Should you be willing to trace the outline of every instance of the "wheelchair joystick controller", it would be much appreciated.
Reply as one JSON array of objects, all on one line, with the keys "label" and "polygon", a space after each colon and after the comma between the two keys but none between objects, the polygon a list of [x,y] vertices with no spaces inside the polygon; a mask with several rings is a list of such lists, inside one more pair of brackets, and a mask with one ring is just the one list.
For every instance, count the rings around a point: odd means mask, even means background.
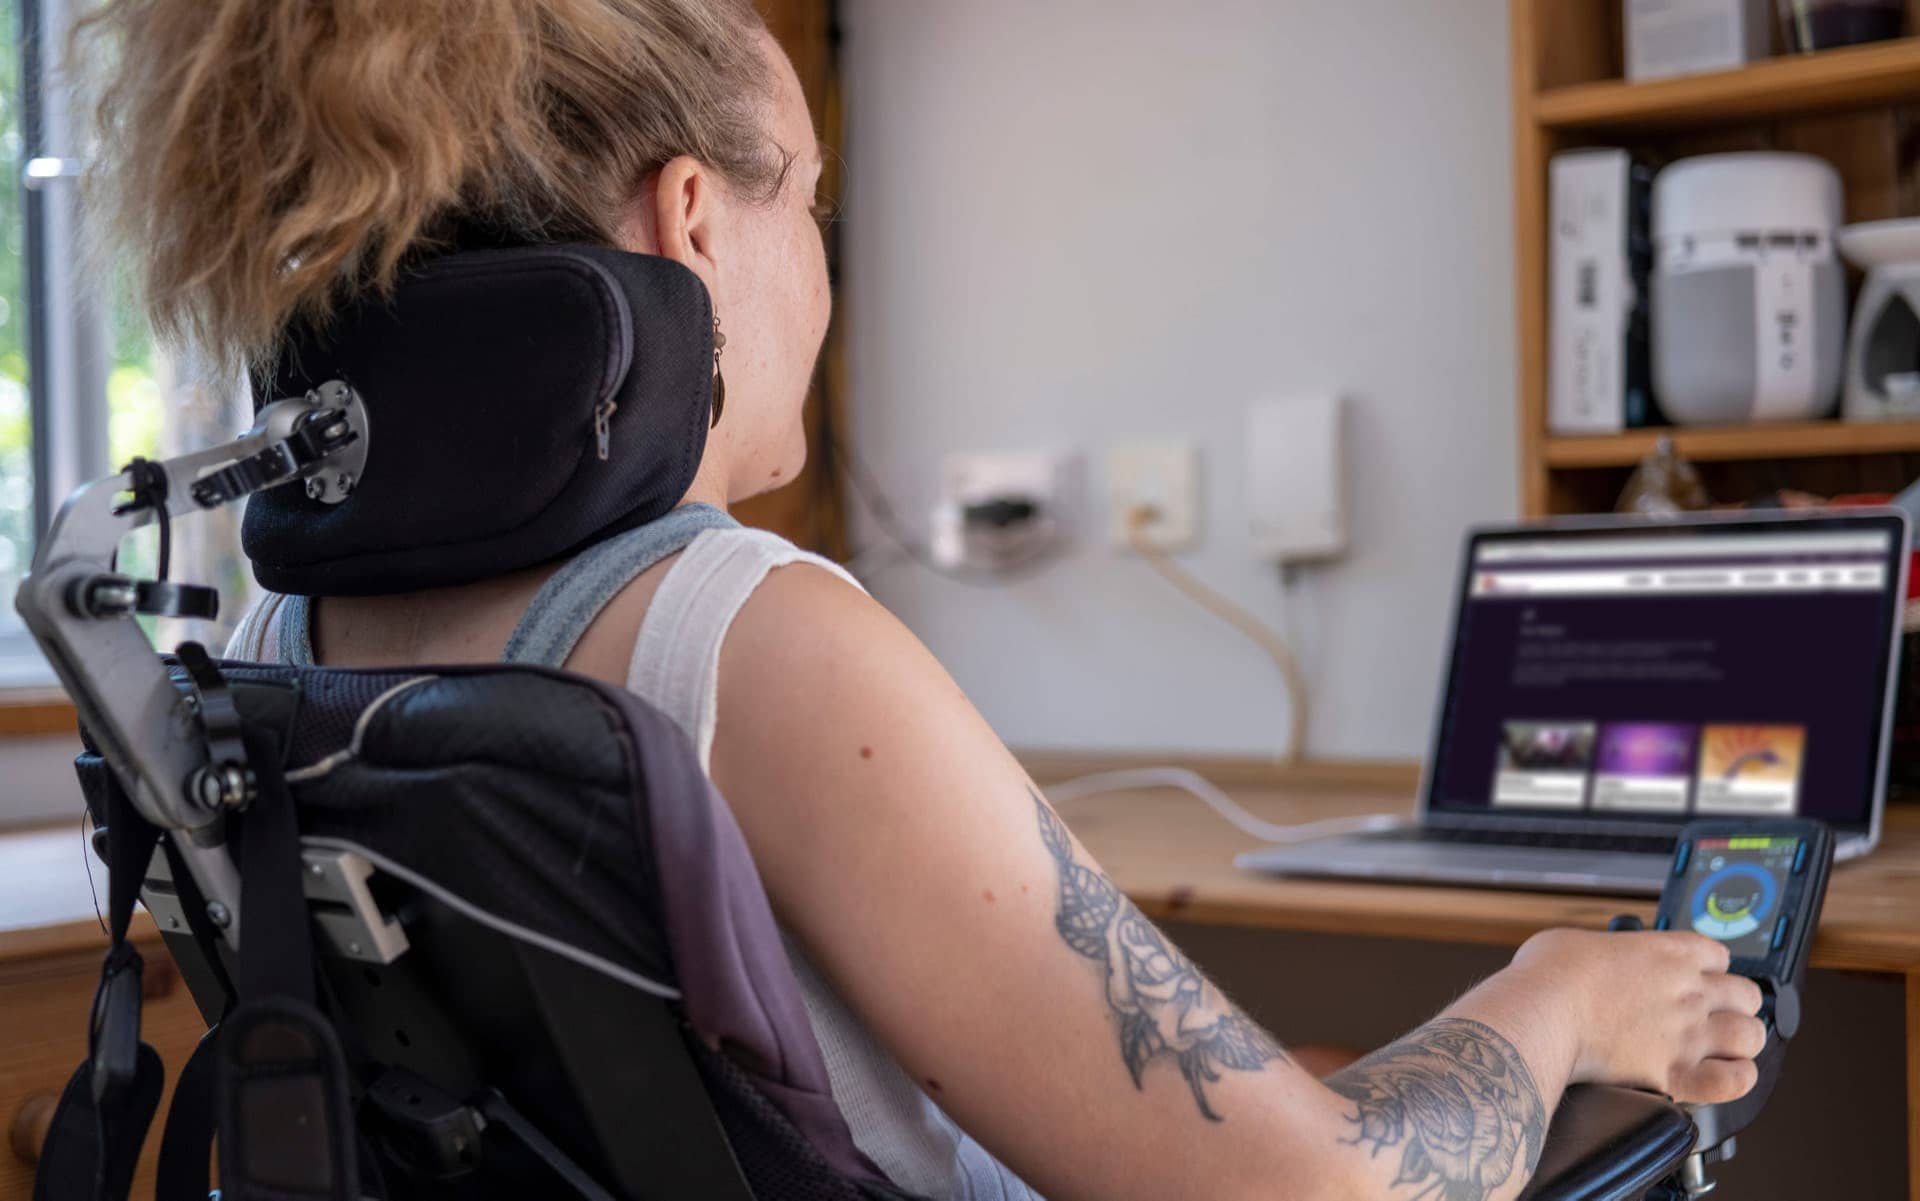
[{"label": "wheelchair joystick controller", "polygon": [[[1756,1058],[1757,1082],[1746,1095],[1726,1103],[1687,1106],[1698,1132],[1693,1152],[1687,1157],[1665,1195],[1692,1201],[1715,1189],[1708,1168],[1735,1157],[1737,1135],[1756,1119],[1778,1081],[1788,1044],[1799,1029],[1807,961],[1824,898],[1833,852],[1833,836],[1823,824],[1811,819],[1755,819],[1696,820],[1680,832],[1673,861],[1655,918],[1654,929],[1691,930],[1728,945],[1732,972],[1755,980],[1764,996],[1759,1015],[1766,1027],[1766,1042]],[[1610,931],[1643,929],[1639,918],[1623,914],[1609,922]]]}]

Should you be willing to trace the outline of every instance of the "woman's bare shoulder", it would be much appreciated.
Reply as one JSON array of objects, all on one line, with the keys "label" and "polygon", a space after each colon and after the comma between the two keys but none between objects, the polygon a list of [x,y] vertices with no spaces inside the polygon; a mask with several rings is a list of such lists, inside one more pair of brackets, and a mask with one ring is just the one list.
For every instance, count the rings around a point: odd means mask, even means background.
[{"label": "woman's bare shoulder", "polygon": [[723,723],[730,709],[743,715],[760,707],[755,698],[807,694],[845,716],[936,691],[951,699],[960,699],[956,685],[917,637],[876,599],[841,575],[815,562],[801,560],[774,568],[744,603],[724,643],[721,660],[721,715]]}]

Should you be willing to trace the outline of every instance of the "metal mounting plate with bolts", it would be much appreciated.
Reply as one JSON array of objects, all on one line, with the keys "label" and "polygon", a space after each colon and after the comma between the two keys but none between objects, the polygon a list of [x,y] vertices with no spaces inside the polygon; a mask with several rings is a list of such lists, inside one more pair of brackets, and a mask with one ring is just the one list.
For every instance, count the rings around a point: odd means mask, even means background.
[{"label": "metal mounting plate with bolts", "polygon": [[369,429],[364,403],[356,391],[342,381],[330,380],[304,396],[305,401],[314,408],[345,409],[354,428],[363,431],[362,437],[306,479],[305,487],[308,497],[328,505],[336,505],[348,499],[364,471],[370,439],[363,433]]},{"label": "metal mounting plate with bolts", "polygon": [[1180,441],[1142,442],[1116,444],[1107,451],[1108,510],[1110,538],[1115,548],[1130,549],[1129,514],[1142,505],[1152,508],[1156,516],[1141,530],[1147,543],[1162,551],[1185,549],[1198,541],[1199,513],[1199,455],[1194,445]]}]

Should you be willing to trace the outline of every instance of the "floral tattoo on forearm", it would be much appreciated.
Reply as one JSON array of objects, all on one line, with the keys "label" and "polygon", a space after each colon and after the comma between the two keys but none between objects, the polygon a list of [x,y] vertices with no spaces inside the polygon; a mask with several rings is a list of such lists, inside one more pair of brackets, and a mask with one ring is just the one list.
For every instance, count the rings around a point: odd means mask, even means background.
[{"label": "floral tattoo on forearm", "polygon": [[1531,1073],[1513,1045],[1491,1027],[1464,1018],[1440,1018],[1327,1079],[1326,1084],[1355,1105],[1352,1145],[1365,1146],[1374,1157],[1391,1148],[1400,1148],[1400,1160],[1393,1184],[1416,1187],[1408,1201],[1484,1201],[1522,1166],[1529,1176],[1538,1162],[1546,1126],[1546,1112]]},{"label": "floral tattoo on forearm", "polygon": [[1100,965],[1105,975],[1105,999],[1118,1024],[1121,1057],[1137,1090],[1142,1088],[1143,1073],[1156,1058],[1172,1058],[1186,1082],[1203,1117],[1216,1122],[1223,1120],[1209,1102],[1204,1086],[1219,1081],[1221,1069],[1256,1071],[1272,1060],[1285,1058],[1283,1050],[1269,1035],[1232,1005],[1170,941],[1101,873],[1077,861],[1068,831],[1037,792],[1034,797],[1042,841],[1056,864],[1059,886],[1055,928],[1072,951]]}]

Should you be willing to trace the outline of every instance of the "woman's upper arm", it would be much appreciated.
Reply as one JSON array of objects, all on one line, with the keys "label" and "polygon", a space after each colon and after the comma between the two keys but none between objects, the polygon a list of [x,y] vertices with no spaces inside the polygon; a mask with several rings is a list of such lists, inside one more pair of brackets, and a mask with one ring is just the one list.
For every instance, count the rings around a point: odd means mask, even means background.
[{"label": "woman's upper arm", "polygon": [[1289,1166],[1307,1170],[1347,1132],[1331,1093],[1298,1069],[1123,898],[1040,798],[1015,760],[931,655],[880,606],[817,567],[775,571],[740,613],[723,649],[712,774],[739,817],[779,917],[842,995],[928,1094],[1014,1169],[1051,1197],[1252,1196]]}]

